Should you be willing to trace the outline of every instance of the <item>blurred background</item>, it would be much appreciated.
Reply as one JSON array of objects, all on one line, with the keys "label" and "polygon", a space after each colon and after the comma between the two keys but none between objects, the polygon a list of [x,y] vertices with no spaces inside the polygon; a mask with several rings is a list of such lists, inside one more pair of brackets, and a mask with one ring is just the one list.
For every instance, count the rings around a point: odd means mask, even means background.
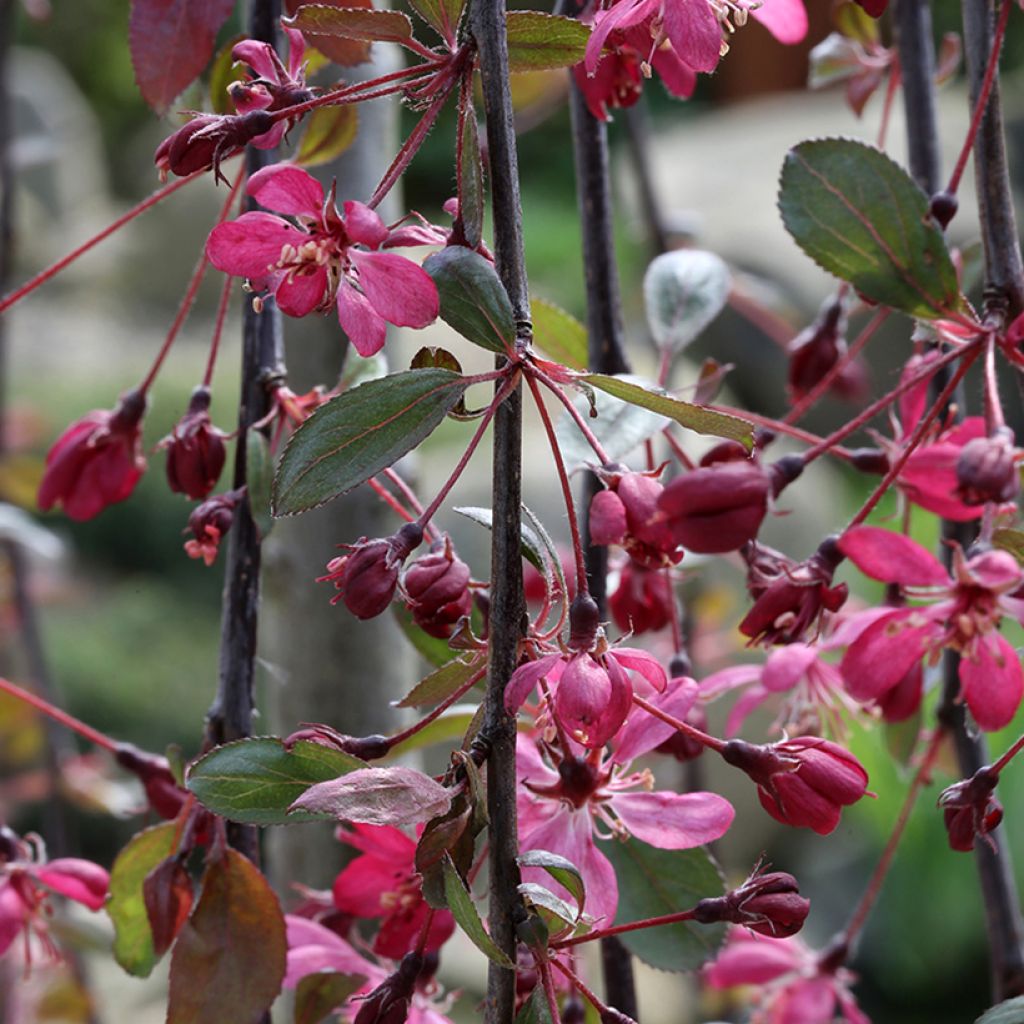
[{"label": "blurred background", "polygon": [[[107,408],[145,372],[165,333],[224,193],[205,181],[189,187],[126,228],[17,306],[5,319],[2,368],[5,451],[0,467],[0,539],[14,538],[28,556],[25,575],[0,566],[0,671],[17,681],[32,681],[18,588],[27,579],[44,661],[57,701],[101,731],[158,752],[172,746],[193,757],[215,687],[222,565],[206,568],[181,550],[190,504],[167,490],[160,453],[132,497],[88,524],[34,513],[34,491],[46,449],[69,422],[93,408]],[[832,30],[829,4],[809,0],[811,32],[803,47],[780,47],[756,21],[737,33],[730,54],[687,103],[671,101],[655,80],[643,93],[653,188],[677,242],[715,251],[732,266],[737,291],[768,313],[752,319],[729,307],[679,361],[672,384],[691,384],[704,357],[734,364],[721,401],[774,416],[786,410],[784,342],[807,325],[834,287],[787,238],[774,206],[777,175],[787,148],[808,137],[839,134],[876,139],[881,95],[856,119],[837,91],[807,93],[807,51]],[[10,67],[15,258],[8,285],[19,283],[96,232],[158,185],[152,152],[181,119],[157,119],[137,94],[126,43],[128,0],[76,0],[35,21],[16,4]],[[949,764],[919,804],[856,958],[858,1000],[876,1024],[954,1024],[973,1019],[987,1004],[989,974],[973,857],[949,852],[934,798],[953,777]],[[386,532],[379,508],[356,498],[344,526],[283,524],[270,538],[260,681],[263,731],[289,731],[323,705],[324,691],[376,730],[395,728],[386,702],[411,687],[423,668],[383,624],[373,640],[313,579],[334,553],[332,544]],[[829,838],[777,828],[756,805],[752,788],[705,764],[705,783],[733,800],[740,820],[715,853],[738,881],[763,851],[777,868],[796,874],[814,909],[804,934],[816,945],[838,930],[863,888],[900,805],[908,774],[888,747],[901,739],[855,728],[852,747],[868,768],[878,799],[861,801]],[[0,821],[48,836],[52,855],[70,851],[108,865],[140,824],[137,793],[67,734],[54,740],[64,765],[57,788],[47,767],[48,729],[17,703],[0,696]],[[531,292],[583,319],[584,293],[566,95],[567,77],[561,72],[523,76],[516,82],[525,233]],[[657,362],[647,334],[640,283],[653,250],[625,116],[618,111],[609,131],[618,211],[617,243],[630,354],[639,373],[654,377]],[[101,919],[72,919],[97,996],[90,1008],[73,983],[56,989],[34,1010],[38,1020],[157,1021],[163,1017],[162,974],[146,984],[127,978],[102,955],[109,941]],[[724,559],[686,576],[697,678],[751,654],[735,629],[746,602],[740,562]],[[869,485],[834,465],[816,465],[787,495],[761,538],[797,558],[807,557],[823,535],[841,523]],[[153,392],[145,429],[147,451],[171,429],[202,372],[220,281],[212,274]],[[727,997],[700,995],[690,980],[641,969],[643,1024],[740,1018]],[[412,208],[444,224],[441,205],[452,193],[452,116],[443,117],[405,177],[400,213]],[[414,115],[390,111],[364,118],[374,140],[339,166],[339,198],[365,198]],[[285,323],[295,392],[326,379],[342,354],[334,321]],[[271,863],[279,878],[326,885],[341,862],[341,850],[326,832],[316,840],[271,841]],[[1024,115],[1018,71],[1024,52],[1020,19],[1011,19],[1004,92],[1013,167],[1024,164]],[[468,437],[465,424],[447,422],[405,468],[429,493]],[[213,420],[230,431],[236,402],[240,299],[231,313],[214,387]],[[890,384],[908,350],[910,322],[894,315],[868,350],[874,389]],[[525,497],[558,539],[568,540],[546,458],[530,454]],[[422,344],[450,346],[470,368],[487,362],[440,326],[388,341],[388,366],[402,370]],[[946,173],[967,128],[965,87],[957,76],[940,95]],[[487,573],[487,536],[447,512],[441,518],[479,578]],[[1010,770],[1002,788],[1010,846],[1024,850],[1019,771]],[[450,504],[487,504],[489,460],[480,454]],[[472,951],[446,954],[446,982],[472,990],[482,973]],[[951,237],[969,253],[977,235],[968,181]],[[830,398],[805,421],[806,429],[823,434],[849,416],[850,407]],[[359,671],[338,672],[352,644],[370,652],[373,687]],[[309,601],[306,672],[287,635],[306,628],[299,601]],[[956,31],[957,4],[943,0],[935,11],[936,32]],[[933,518],[915,509],[914,535],[927,544],[938,539]],[[904,125],[898,102],[889,131],[891,153],[902,160]],[[295,530],[315,532],[321,546],[312,553],[292,546]],[[879,592],[847,571],[841,576],[868,602]],[[176,106],[200,109],[208,102],[198,85]],[[354,709],[350,694],[373,689],[375,706]],[[997,753],[1019,732],[1019,721],[991,740]],[[747,727],[756,738],[772,719],[769,713]],[[241,31],[238,18],[223,31],[224,43]],[[477,1019],[468,994],[461,1019]],[[379,46],[378,62],[402,59]],[[312,697],[299,691],[316,674]],[[854,317],[850,338],[868,316]],[[351,721],[327,720],[356,733]]]}]

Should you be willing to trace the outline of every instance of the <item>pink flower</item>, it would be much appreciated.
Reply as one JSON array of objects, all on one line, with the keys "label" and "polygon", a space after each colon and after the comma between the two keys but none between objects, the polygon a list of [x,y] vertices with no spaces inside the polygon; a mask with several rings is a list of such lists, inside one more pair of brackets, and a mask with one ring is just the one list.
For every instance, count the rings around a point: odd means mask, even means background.
[{"label": "pink flower", "polygon": [[[381,918],[381,925],[372,946],[373,951],[378,955],[397,960],[413,949],[430,910],[423,896],[421,879],[414,866],[416,842],[395,827],[354,823],[351,830],[339,829],[337,835],[341,841],[361,851],[338,875],[333,885],[333,900],[338,910],[362,918]],[[454,932],[454,920],[449,911],[437,911],[434,915],[424,952],[436,952]]]},{"label": "pink flower", "polygon": [[927,605],[892,609],[878,616],[849,647],[840,668],[850,694],[861,701],[882,699],[924,657],[936,660],[945,648],[961,654],[959,669],[962,696],[979,726],[987,731],[1001,728],[1011,720],[1024,694],[1024,675],[1017,652],[998,630],[1004,613],[1024,623],[1024,603],[1010,595],[1024,583],[1024,573],[1011,555],[1001,551],[988,551],[967,559],[959,548],[954,549],[952,576],[931,553],[905,536],[881,528],[861,526],[847,531],[839,542],[841,551],[865,574],[886,583],[899,584],[909,596],[932,602]]},{"label": "pink flower", "polygon": [[355,200],[344,203],[344,217],[338,213],[332,197],[325,197],[321,184],[301,168],[278,163],[253,174],[247,186],[247,193],[268,209],[293,217],[296,223],[270,213],[254,211],[215,227],[207,241],[207,255],[213,265],[231,275],[248,278],[255,291],[273,293],[282,312],[297,318],[336,305],[339,322],[357,351],[364,356],[374,355],[384,345],[387,323],[421,329],[434,321],[439,313],[439,298],[432,278],[415,263],[396,254],[378,251],[389,239],[389,231],[375,211]]},{"label": "pink flower", "polygon": [[[517,741],[518,808],[521,850],[540,849],[562,855],[578,867],[586,885],[585,912],[608,925],[615,917],[619,894],[614,870],[594,839],[614,837],[625,841],[630,836],[662,849],[688,849],[714,840],[726,833],[735,813],[727,800],[713,793],[699,792],[681,794],[653,790],[654,781],[650,771],[633,772],[614,751],[607,757],[597,749],[582,757],[558,752],[520,732]],[[656,731],[647,736],[652,745],[634,744],[635,756],[650,750],[661,741]],[[550,879],[538,869],[527,869],[523,876],[550,886]]]},{"label": "pink flower", "polygon": [[45,472],[38,491],[38,505],[44,512],[59,502],[68,516],[78,522],[93,518],[108,506],[128,498],[141,477],[146,465],[141,448],[141,421],[146,405],[145,396],[137,390],[124,393],[114,410],[94,410],[68,427],[47,454]]},{"label": "pink flower", "polygon": [[743,985],[755,986],[758,1009],[751,1024],[833,1024],[838,1014],[850,1024],[871,1024],[857,1005],[849,987],[857,978],[843,967],[831,968],[799,938],[770,938],[750,932],[743,928],[734,928],[722,953],[704,973],[704,980],[714,988],[720,989]]}]

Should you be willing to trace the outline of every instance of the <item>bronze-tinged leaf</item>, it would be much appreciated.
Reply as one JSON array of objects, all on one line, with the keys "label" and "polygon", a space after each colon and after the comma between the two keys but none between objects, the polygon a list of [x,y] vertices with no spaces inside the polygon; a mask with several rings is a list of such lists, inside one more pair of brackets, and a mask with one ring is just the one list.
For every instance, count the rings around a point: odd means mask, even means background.
[{"label": "bronze-tinged leaf", "polygon": [[129,24],[129,47],[136,81],[146,102],[159,113],[164,113],[176,98],[204,69],[213,55],[217,33],[234,9],[235,0],[132,0]]},{"label": "bronze-tinged leaf", "polygon": [[[368,62],[372,43],[366,41],[339,37],[321,36],[316,38],[304,35],[308,44],[335,64],[345,67],[350,67]],[[367,10],[373,7],[372,0],[319,0],[317,6]],[[286,15],[294,16],[301,7],[309,5],[303,0],[285,0],[284,7]]]},{"label": "bronze-tinged leaf", "polygon": [[147,875],[143,884],[143,895],[152,934],[153,948],[157,957],[161,956],[170,948],[191,912],[194,894],[191,879],[180,858],[175,855],[166,858]]},{"label": "bronze-tinged leaf", "polygon": [[179,936],[172,956],[167,1024],[257,1024],[280,991],[285,974],[287,950],[285,924],[278,900],[266,879],[248,859],[235,850],[227,849],[220,860],[212,862],[207,868],[199,901]]}]

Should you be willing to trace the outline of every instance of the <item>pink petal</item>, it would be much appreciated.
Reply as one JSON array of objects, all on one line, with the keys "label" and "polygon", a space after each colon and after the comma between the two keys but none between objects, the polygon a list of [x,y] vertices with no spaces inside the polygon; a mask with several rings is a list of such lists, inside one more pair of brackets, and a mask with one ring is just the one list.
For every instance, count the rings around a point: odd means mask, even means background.
[{"label": "pink petal", "polygon": [[275,83],[279,82],[279,77],[276,65],[271,56],[272,49],[269,44],[246,38],[234,46],[232,53],[233,61],[247,64],[256,74],[257,78],[262,78]]},{"label": "pink petal", "polygon": [[983,587],[997,591],[1015,590],[1021,584],[1022,574],[1021,567],[1014,557],[1005,551],[994,550],[983,553],[969,560],[966,568],[971,578]]},{"label": "pink petal", "polygon": [[386,322],[376,311],[365,296],[344,278],[337,293],[337,307],[339,322],[356,351],[363,357],[369,357],[377,353],[384,345],[386,338]]},{"label": "pink petal", "polygon": [[309,919],[290,915],[285,915],[288,949],[286,975],[283,984],[285,988],[294,988],[304,976],[321,971],[335,971],[348,974],[361,975],[367,978],[367,988],[383,980],[385,972],[360,956],[348,943],[334,932]]},{"label": "pink petal", "polygon": [[1024,678],[1018,653],[1000,633],[992,633],[979,639],[962,658],[959,667],[962,695],[979,727],[987,731],[999,729],[1008,724],[1015,714],[1024,693]]},{"label": "pink petal", "polygon": [[707,701],[713,700],[730,691],[753,682],[759,678],[763,670],[763,666],[758,664],[740,664],[721,670],[705,678],[700,684],[700,694]]},{"label": "pink petal", "polygon": [[632,689],[625,672],[608,656],[604,666],[588,654],[582,652],[570,659],[563,672],[554,696],[554,713],[559,723],[573,738],[589,747],[603,746],[622,725],[632,704]]},{"label": "pink petal", "polygon": [[937,633],[941,633],[941,626],[931,621],[919,626],[908,625],[914,610],[900,609],[880,618],[866,629],[849,648],[840,665],[840,670],[847,692],[860,702],[875,700],[898,683],[924,654],[928,641]]},{"label": "pink petal", "polygon": [[765,664],[761,681],[765,688],[772,692],[785,692],[795,687],[818,657],[818,650],[809,644],[793,643],[777,649],[770,654]]},{"label": "pink petal", "polygon": [[763,985],[801,967],[803,959],[799,940],[761,938],[737,929],[733,934],[742,938],[733,938],[717,959],[705,973],[706,980],[713,987],[718,989],[750,984]]},{"label": "pink petal", "polygon": [[684,63],[674,52],[671,48],[660,47],[655,52],[651,62],[654,69],[658,74],[668,92],[676,98],[685,99],[691,96],[696,86],[697,76],[695,71]]},{"label": "pink petal", "polygon": [[865,574],[880,581],[908,586],[940,586],[950,584],[949,574],[936,557],[920,545],[904,535],[878,527],[859,526],[846,531],[839,540],[839,549]]},{"label": "pink petal", "polygon": [[779,42],[789,45],[799,43],[805,38],[808,28],[808,19],[802,0],[767,0],[764,4],[750,11],[751,16],[763,24]]},{"label": "pink petal", "polygon": [[[637,706],[633,708],[625,724],[619,732],[614,744],[613,759],[620,764],[626,764],[638,757],[653,750],[675,733],[675,728]],[[670,681],[664,693],[655,695],[649,702],[677,719],[684,719],[695,703],[701,690],[693,680],[685,677],[678,677]]]},{"label": "pink petal", "polygon": [[346,201],[344,205],[345,226],[347,234],[353,242],[360,243],[374,249],[378,248],[388,237],[388,230],[377,212],[359,201]]},{"label": "pink petal", "polygon": [[10,883],[5,879],[0,879],[0,957],[5,953],[21,930],[28,918],[28,909],[21,897]]},{"label": "pink petal", "polygon": [[339,873],[332,886],[334,904],[340,911],[362,918],[373,918],[382,916],[386,910],[383,904],[385,895],[395,893],[404,875],[412,872],[396,871],[394,863],[364,854],[356,858]]},{"label": "pink petal", "polygon": [[714,70],[720,59],[722,32],[720,23],[706,0],[664,0],[664,29],[676,53],[685,64],[697,72],[709,72]]},{"label": "pink petal", "polygon": [[359,271],[359,283],[368,300],[379,315],[392,324],[421,329],[436,320],[439,313],[439,297],[433,280],[421,267],[404,257],[391,253],[365,253],[352,250],[349,254]]},{"label": "pink petal", "polygon": [[267,209],[286,214],[304,216],[319,221],[322,215],[324,197],[323,186],[302,168],[286,163],[278,163],[262,169],[250,177],[246,192]]},{"label": "pink petal", "polygon": [[275,215],[255,210],[215,227],[207,240],[206,255],[212,265],[218,269],[235,276],[254,278],[263,276],[279,262],[284,245],[301,246],[309,239],[308,235]]},{"label": "pink petal", "polygon": [[[520,803],[528,808],[534,804],[545,804],[549,802],[535,796],[522,786],[527,781],[539,786],[549,786],[559,783],[559,774],[546,764],[536,743],[522,732],[517,736],[516,759],[517,782],[520,787]],[[528,812],[522,805],[519,813],[521,817]]]},{"label": "pink petal", "polygon": [[552,654],[527,663],[518,667],[510,678],[505,690],[504,703],[506,711],[513,714],[518,710],[541,679],[551,671],[557,663],[562,662],[562,654]]},{"label": "pink petal", "polygon": [[275,297],[282,312],[293,317],[304,317],[317,308],[324,299],[327,288],[327,269],[322,266],[316,266],[311,273],[293,273],[285,276],[275,290]]},{"label": "pink petal", "polygon": [[343,843],[381,860],[389,861],[398,867],[412,866],[416,845],[415,841],[398,828],[360,823],[354,823],[348,827],[339,827],[336,833],[336,838]]},{"label": "pink petal", "polygon": [[659,661],[647,652],[640,649],[625,647],[617,647],[608,652],[607,657],[616,661],[624,667],[641,675],[656,691],[661,692],[665,690],[667,683],[667,676]]},{"label": "pink petal", "polygon": [[956,521],[968,521],[980,517],[984,506],[968,506],[959,501],[954,494],[957,484],[955,466],[961,447],[943,441],[916,449],[905,463],[896,480],[897,484],[906,494],[910,501],[925,509],[943,517]]},{"label": "pink petal", "polygon": [[718,839],[727,831],[734,817],[734,810],[729,802],[716,794],[701,792],[678,794],[660,791],[614,795],[611,802],[612,808],[628,831],[639,840],[661,849],[689,849]]},{"label": "pink petal", "polygon": [[299,30],[282,25],[283,31],[288,40],[289,51],[288,64],[289,73],[293,79],[299,79],[305,53],[305,39]]},{"label": "pink petal", "polygon": [[64,858],[50,861],[33,872],[36,878],[50,889],[80,903],[94,911],[101,909],[105,903],[109,886],[109,876],[106,870],[90,861],[74,858]]},{"label": "pink petal", "polygon": [[781,995],[773,1006],[773,1024],[821,1024],[834,1019],[836,996],[835,990],[836,982],[833,977],[817,977],[795,981]]},{"label": "pink petal", "polygon": [[661,0],[621,0],[606,11],[598,12],[595,17],[592,31],[586,48],[584,63],[588,72],[592,73],[600,61],[605,43],[610,33],[617,29],[624,29],[641,22],[655,14]]},{"label": "pink petal", "polygon": [[725,734],[727,738],[732,738],[740,732],[747,718],[762,704],[773,695],[761,685],[753,686],[741,695],[731,709],[726,721]]}]

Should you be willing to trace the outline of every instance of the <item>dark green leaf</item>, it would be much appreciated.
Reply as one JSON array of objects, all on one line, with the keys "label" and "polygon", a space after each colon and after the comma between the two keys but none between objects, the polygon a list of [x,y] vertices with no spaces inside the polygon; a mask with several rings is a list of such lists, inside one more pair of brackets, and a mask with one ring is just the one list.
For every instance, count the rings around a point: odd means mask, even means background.
[{"label": "dark green leaf", "polygon": [[358,133],[358,113],[355,104],[343,104],[316,109],[309,116],[293,162],[304,167],[319,166],[333,161],[349,148]]},{"label": "dark green leaf", "polygon": [[144,830],[133,837],[116,858],[110,876],[110,894],[106,907],[115,929],[113,949],[115,960],[128,973],[137,977],[148,977],[158,959],[153,948],[153,936],[144,900],[143,883],[148,873],[175,851],[177,830],[174,822],[167,822]]},{"label": "dark green leaf", "polygon": [[453,694],[483,668],[480,658],[472,658],[466,661],[459,659],[452,660],[421,680],[396,706],[401,707],[426,707],[438,704]]},{"label": "dark green leaf", "polygon": [[731,277],[728,267],[721,258],[711,252],[689,249],[679,249],[658,256],[649,266],[644,276],[643,291],[648,323],[655,342],[660,348],[673,353],[683,350],[716,318],[726,304],[731,286]]},{"label": "dark green leaf", "polygon": [[278,900],[266,879],[244,855],[230,848],[206,868],[200,900],[180,933],[172,955],[167,1024],[255,1024],[259,1023],[281,989],[285,974],[287,945],[284,920]]},{"label": "dark green leaf", "polygon": [[229,820],[257,825],[290,824],[305,820],[322,820],[320,816],[287,813],[288,807],[312,785],[367,766],[363,761],[323,744],[303,740],[295,743],[289,752],[279,738],[261,737],[236,741],[213,749],[194,763],[188,772],[188,787],[206,807]]},{"label": "dark green leaf", "polygon": [[461,219],[466,245],[474,249],[481,243],[484,213],[484,198],[482,164],[476,115],[471,96],[471,91],[467,90],[460,113],[459,124],[458,182],[459,215]]},{"label": "dark green leaf", "polygon": [[348,997],[364,984],[365,977],[357,975],[349,975],[331,971],[322,971],[304,976],[296,987],[293,1024],[318,1024],[346,1001]]},{"label": "dark green leaf", "polygon": [[557,854],[545,850],[538,849],[527,851],[521,854],[518,859],[521,866],[542,868],[557,882],[570,892],[577,903],[579,913],[582,913],[585,900],[585,883],[577,867],[569,860]]},{"label": "dark green leaf", "polygon": [[788,152],[781,175],[779,205],[786,228],[805,252],[827,271],[852,284],[866,299],[928,320],[965,309],[942,230],[928,217],[928,197],[902,168],[874,146],[848,139],[821,139],[801,143]]},{"label": "dark green leaf", "polygon": [[463,337],[490,351],[504,353],[515,345],[516,325],[508,296],[492,263],[472,250],[461,246],[449,246],[425,259],[423,267],[435,282],[440,298],[440,316]]},{"label": "dark green leaf", "polygon": [[281,459],[274,484],[273,511],[276,516],[291,515],[314,508],[350,490],[388,468],[430,434],[458,402],[468,386],[463,376],[437,368],[402,372],[359,385],[319,407],[293,434]]},{"label": "dark green leaf", "polygon": [[[660,850],[641,842],[634,837],[625,842],[609,841],[600,843],[599,847],[612,863],[619,885],[619,905],[615,923],[620,924],[681,911],[692,907],[702,898],[721,895],[726,891],[719,871],[703,849],[679,850]],[[622,934],[620,939],[632,953],[651,966],[666,971],[693,971],[713,956],[724,940],[726,929],[724,925],[710,926],[686,922]]]},{"label": "dark green leaf", "polygon": [[1024,1024],[1024,996],[1019,996],[1000,1003],[988,1010],[977,1019],[975,1024]]},{"label": "dark green leaf", "polygon": [[474,944],[493,962],[510,969],[514,967],[513,963],[503,951],[496,945],[487,932],[477,912],[471,896],[457,872],[450,858],[446,855],[442,861],[446,901],[456,921]]},{"label": "dark green leaf", "polygon": [[[541,572],[545,572],[545,563],[544,544],[530,525],[526,523],[521,523],[521,551],[524,557]],[[457,507],[453,510],[489,530],[492,530],[493,514],[491,509],[476,507]]]},{"label": "dark green leaf", "polygon": [[274,469],[272,457],[267,439],[260,431],[248,429],[246,439],[246,484],[252,517],[263,540],[269,535],[274,523],[270,506]]},{"label": "dark green leaf", "polygon": [[574,18],[563,17],[532,11],[510,11],[506,16],[510,71],[517,72],[557,69],[571,66],[582,61],[590,34],[590,28]]},{"label": "dark green leaf", "polygon": [[588,369],[588,339],[586,326],[555,304],[539,299],[532,299],[531,304],[531,318],[533,329],[533,343],[559,363],[572,369],[584,372]]},{"label": "dark green leaf", "polygon": [[753,425],[748,421],[674,398],[659,391],[622,378],[598,374],[587,374],[580,379],[584,382],[617,398],[667,417],[698,433],[736,440],[751,450],[753,446]]},{"label": "dark green leaf", "polygon": [[553,1020],[544,990],[539,981],[530,997],[522,1007],[515,1019],[514,1024],[557,1024]]},{"label": "dark green leaf", "polygon": [[301,6],[293,17],[282,19],[283,23],[302,32],[314,46],[318,44],[318,37],[331,37],[357,40],[367,42],[387,42],[404,43],[412,38],[412,25],[408,17],[400,12],[357,8],[340,8],[314,4]]},{"label": "dark green leaf", "polygon": [[403,632],[414,648],[428,663],[438,667],[448,664],[452,660],[453,652],[446,639],[431,636],[415,623],[411,613],[404,603],[393,602],[391,606],[392,612]]}]

